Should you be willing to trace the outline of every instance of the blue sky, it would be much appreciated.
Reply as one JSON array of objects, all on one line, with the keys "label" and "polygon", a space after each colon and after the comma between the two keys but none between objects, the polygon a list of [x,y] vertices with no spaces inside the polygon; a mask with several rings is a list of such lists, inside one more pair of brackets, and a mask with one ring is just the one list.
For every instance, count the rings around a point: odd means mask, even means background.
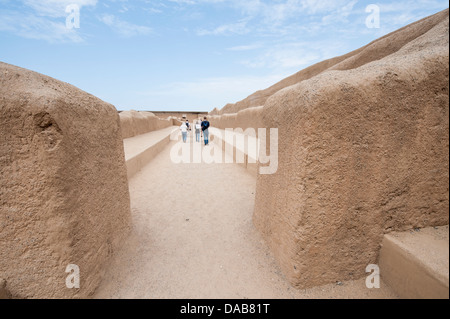
[{"label": "blue sky", "polygon": [[[120,110],[154,110],[207,111],[241,100],[259,89],[263,89],[304,68],[320,61],[352,51],[379,37],[417,20],[447,8],[448,1],[434,0],[405,1],[311,0],[119,0],[0,0],[0,61],[33,70],[72,84],[114,105]],[[76,4],[80,9],[80,28],[66,28],[66,6]],[[380,28],[368,28],[365,21],[370,14],[365,10],[371,3],[380,7]]]}]

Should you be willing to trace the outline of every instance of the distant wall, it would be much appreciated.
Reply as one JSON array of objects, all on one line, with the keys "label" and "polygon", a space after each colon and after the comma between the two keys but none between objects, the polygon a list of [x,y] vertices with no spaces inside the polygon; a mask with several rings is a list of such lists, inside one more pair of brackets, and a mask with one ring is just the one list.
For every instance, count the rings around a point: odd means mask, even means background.
[{"label": "distant wall", "polygon": [[220,129],[235,128],[241,128],[245,130],[249,128],[254,128],[257,132],[258,128],[265,128],[262,117],[263,113],[263,106],[245,109],[237,113],[226,114],[222,115],[210,115],[208,118],[212,126]]},{"label": "distant wall", "polygon": [[162,119],[149,112],[125,111],[120,113],[120,120],[122,135],[124,139],[151,132],[166,128],[173,125],[179,122],[175,119]]},{"label": "distant wall", "polygon": [[206,116],[209,114],[206,112],[168,112],[156,111],[151,113],[155,114],[158,118],[165,119],[170,117],[173,118],[180,119],[180,120],[185,116],[191,122],[193,122],[198,119]]},{"label": "distant wall", "polygon": [[[85,298],[91,296],[101,281],[106,264],[129,230],[130,218],[130,203],[123,145],[118,114],[114,107],[72,86],[42,75],[0,62],[0,247],[0,278],[6,279],[8,291],[16,298]],[[80,289],[67,289],[66,284],[66,267],[70,264],[77,264],[81,272]]]}]

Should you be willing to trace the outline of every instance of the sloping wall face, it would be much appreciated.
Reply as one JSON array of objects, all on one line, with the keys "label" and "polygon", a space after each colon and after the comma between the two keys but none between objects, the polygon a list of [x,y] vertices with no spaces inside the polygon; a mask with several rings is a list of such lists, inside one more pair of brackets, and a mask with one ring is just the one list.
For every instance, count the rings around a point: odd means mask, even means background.
[{"label": "sloping wall face", "polygon": [[258,128],[265,128],[262,117],[263,115],[263,106],[260,107],[255,107],[246,109],[236,113],[220,115],[209,116],[208,118],[212,126],[221,129],[230,129],[241,128],[245,130],[249,128],[254,128],[257,133]]},{"label": "sloping wall face", "polygon": [[[129,229],[130,217],[130,202],[119,117],[114,107],[74,87],[45,76],[9,65],[0,63],[0,266],[0,277],[6,280],[8,289],[15,298],[84,298],[92,295],[102,278],[105,265]],[[76,288],[77,269],[69,264],[79,267],[80,288]]]},{"label": "sloping wall face", "polygon": [[279,92],[268,100],[263,111],[264,127],[279,128],[279,165],[276,175],[258,175],[254,221],[277,258],[285,274],[295,286],[303,288],[363,277],[368,264],[378,263],[378,256],[383,235],[392,231],[449,224],[449,76],[448,15],[446,10],[446,15],[435,26],[391,56],[350,71],[330,71]]}]

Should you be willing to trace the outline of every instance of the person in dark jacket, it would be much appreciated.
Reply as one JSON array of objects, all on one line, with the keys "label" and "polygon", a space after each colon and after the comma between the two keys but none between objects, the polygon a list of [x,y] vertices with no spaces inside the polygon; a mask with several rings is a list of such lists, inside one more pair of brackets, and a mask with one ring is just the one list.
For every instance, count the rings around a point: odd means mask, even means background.
[{"label": "person in dark jacket", "polygon": [[209,130],[210,124],[208,120],[207,122],[207,117],[204,117],[204,121],[201,124],[201,126],[205,143],[205,145],[206,147],[209,143]]}]

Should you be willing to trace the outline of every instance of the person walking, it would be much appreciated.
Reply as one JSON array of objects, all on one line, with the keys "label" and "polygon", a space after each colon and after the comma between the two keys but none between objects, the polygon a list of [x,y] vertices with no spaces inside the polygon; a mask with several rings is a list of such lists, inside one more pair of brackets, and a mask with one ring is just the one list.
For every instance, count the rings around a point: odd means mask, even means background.
[{"label": "person walking", "polygon": [[202,127],[201,126],[200,121],[197,121],[195,127],[196,142],[201,142],[201,137],[200,139],[201,131]]},{"label": "person walking", "polygon": [[185,122],[183,122],[180,127],[180,130],[182,134],[183,143],[186,143],[187,141],[187,136],[188,128]]},{"label": "person walking", "polygon": [[204,121],[201,124],[201,126],[204,138],[205,144],[206,147],[209,143],[209,130],[210,124],[208,120],[207,122],[207,117],[204,117]]}]

